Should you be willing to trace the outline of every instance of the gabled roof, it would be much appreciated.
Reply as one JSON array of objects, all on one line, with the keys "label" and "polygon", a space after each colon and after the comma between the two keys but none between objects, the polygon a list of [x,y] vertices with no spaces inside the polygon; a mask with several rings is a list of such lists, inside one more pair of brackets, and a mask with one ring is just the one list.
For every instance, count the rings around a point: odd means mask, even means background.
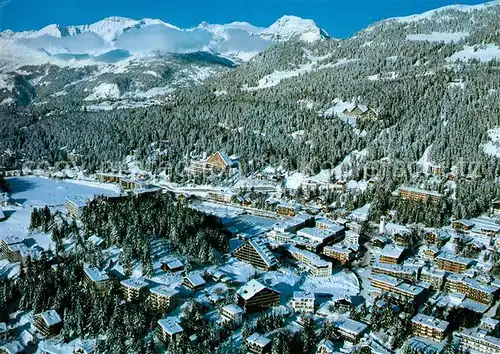
[{"label": "gabled roof", "polygon": [[58,313],[54,310],[49,310],[38,314],[49,327],[56,325],[62,322],[62,321]]},{"label": "gabled roof", "polygon": [[247,300],[251,298],[256,294],[265,289],[268,289],[273,291],[277,293],[279,293],[279,292],[273,289],[267,287],[258,281],[254,279],[252,279],[238,290],[237,294],[245,300]]},{"label": "gabled roof", "polygon": [[205,284],[206,283],[204,279],[198,274],[197,273],[193,273],[185,276],[185,279],[190,282],[193,286],[201,286]]},{"label": "gabled roof", "polygon": [[271,343],[271,340],[268,338],[258,333],[254,333],[245,340],[249,343],[256,346],[264,348],[262,347],[264,347]]}]

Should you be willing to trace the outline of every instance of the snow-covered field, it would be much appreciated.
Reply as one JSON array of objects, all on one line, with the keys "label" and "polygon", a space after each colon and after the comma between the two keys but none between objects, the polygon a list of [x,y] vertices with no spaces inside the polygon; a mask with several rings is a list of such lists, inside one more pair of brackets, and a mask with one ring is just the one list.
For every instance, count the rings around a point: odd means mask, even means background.
[{"label": "snow-covered field", "polygon": [[292,270],[283,268],[278,271],[270,271],[263,274],[261,280],[266,284],[281,292],[284,296],[292,296],[294,291],[309,291],[318,294],[332,296],[336,298],[342,298],[346,296],[350,296],[357,295],[360,290],[360,285],[356,275],[352,272],[348,272],[341,270],[329,277],[313,277],[304,275],[300,276]]},{"label": "snow-covered field", "polygon": [[500,127],[498,127],[488,131],[488,133],[489,141],[483,145],[483,150],[485,154],[496,157],[500,157]]},{"label": "snow-covered field", "polygon": [[[0,223],[0,236],[7,236],[16,235],[25,238],[31,238],[42,248],[46,250],[55,249],[55,245],[52,241],[49,235],[37,232],[29,232],[29,228],[31,212],[34,207],[43,207],[46,205],[50,206],[52,210],[63,210],[66,198],[80,198],[87,199],[96,195],[118,195],[119,191],[114,186],[82,181],[59,181],[41,177],[29,176],[25,177],[16,177],[7,179],[12,191],[11,196],[20,206],[16,206],[2,207],[8,219]],[[0,275],[11,274],[13,270],[4,264],[0,262]]]},{"label": "snow-covered field", "polygon": [[63,180],[55,180],[42,177],[30,176],[16,177],[7,179],[8,183],[12,190],[11,197],[25,207],[42,207],[46,205],[53,206],[57,206],[64,205],[66,199],[72,197],[77,197],[85,199],[98,195],[118,195],[119,191],[117,187],[113,185],[96,183],[83,181]]},{"label": "snow-covered field", "polygon": [[467,61],[471,59],[475,59],[481,62],[487,62],[491,61],[495,59],[500,59],[500,48],[495,44],[487,44],[483,46],[464,46],[464,49],[460,51],[455,53],[450,57],[448,59],[449,62],[462,61]]}]

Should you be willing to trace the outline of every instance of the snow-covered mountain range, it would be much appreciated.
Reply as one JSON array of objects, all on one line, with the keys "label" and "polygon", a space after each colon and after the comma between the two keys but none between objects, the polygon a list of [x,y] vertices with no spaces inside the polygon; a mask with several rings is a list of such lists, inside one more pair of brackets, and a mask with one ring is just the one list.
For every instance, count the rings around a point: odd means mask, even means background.
[{"label": "snow-covered mountain range", "polygon": [[211,52],[235,61],[246,61],[265,49],[274,42],[298,39],[310,42],[326,38],[327,34],[312,21],[292,16],[284,16],[267,28],[257,27],[245,22],[238,22],[222,25],[203,23],[193,28],[183,29],[156,19],[147,19],[137,20],[119,17],[111,17],[90,25],[70,26],[49,25],[37,31],[15,32],[8,30],[0,33],[0,44],[3,49],[3,64],[20,65],[46,63],[58,63],[66,61],[85,61],[89,60],[99,62],[106,58],[107,62],[116,62],[132,57],[143,57],[151,54],[180,53],[189,53],[201,51]]}]

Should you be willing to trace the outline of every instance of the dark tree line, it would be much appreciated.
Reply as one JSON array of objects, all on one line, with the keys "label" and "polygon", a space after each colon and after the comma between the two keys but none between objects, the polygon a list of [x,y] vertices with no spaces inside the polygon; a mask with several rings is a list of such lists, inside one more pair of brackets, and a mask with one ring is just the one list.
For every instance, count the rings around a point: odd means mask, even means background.
[{"label": "dark tree line", "polygon": [[99,197],[93,200],[84,208],[82,220],[86,237],[97,235],[103,238],[107,245],[115,245],[122,248],[121,261],[125,269],[130,273],[133,259],[138,259],[147,275],[151,275],[152,269],[151,241],[161,239],[166,240],[173,251],[182,254],[192,261],[198,263],[213,264],[217,261],[218,253],[225,253],[228,248],[228,240],[218,220],[214,217],[190,208],[184,204],[176,202],[173,196],[169,194],[149,194],[137,197],[133,196],[116,198]]}]

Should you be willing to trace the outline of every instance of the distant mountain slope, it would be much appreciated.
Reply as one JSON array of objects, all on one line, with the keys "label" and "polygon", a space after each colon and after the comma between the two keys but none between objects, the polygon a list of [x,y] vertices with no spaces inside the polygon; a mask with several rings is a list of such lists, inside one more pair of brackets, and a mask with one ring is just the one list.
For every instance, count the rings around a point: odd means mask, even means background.
[{"label": "distant mountain slope", "polygon": [[[361,163],[371,162],[378,168],[387,168],[388,163],[399,163],[409,168],[397,179],[408,183],[417,162],[427,165],[438,164],[447,172],[466,166],[466,173],[473,171],[472,163],[483,166],[479,170],[485,181],[492,181],[498,164],[496,128],[500,127],[500,32],[500,6],[499,2],[475,7],[450,7],[419,16],[381,21],[344,40],[330,39],[303,41],[300,35],[278,41],[243,64],[233,68],[235,62],[209,51],[162,54],[79,68],[52,65],[25,67],[16,83],[0,77],[5,92],[22,89],[23,102],[32,100],[28,113],[40,119],[31,121],[29,128],[16,135],[8,135],[0,148],[21,150],[23,158],[35,161],[50,154],[52,163],[65,157],[59,148],[85,155],[84,164],[96,169],[97,161],[106,161],[106,166],[118,166],[125,156],[134,153],[138,162],[159,170],[159,150],[164,161],[177,163],[191,152],[222,150],[237,154],[257,168],[273,164],[315,175],[323,168],[333,168],[356,151],[358,169],[350,168],[349,173],[357,178],[362,178]],[[343,112],[356,104],[370,108],[379,115],[374,120],[352,119]],[[246,24],[236,23],[222,29],[212,25],[209,33],[244,28],[246,32],[259,31]],[[145,102],[155,107],[139,108]],[[274,28],[272,33],[288,33]],[[18,117],[10,117],[17,127]],[[10,97],[0,95],[0,102]],[[114,55],[126,55],[118,50]]]},{"label": "distant mountain slope", "polygon": [[[5,31],[0,34],[0,44],[2,48],[2,57],[0,65],[0,105],[57,105],[62,101],[71,100],[70,107],[88,105],[90,109],[105,109],[134,107],[161,103],[158,99],[167,96],[178,88],[200,84],[213,75],[226,71],[262,52],[272,44],[296,39],[308,42],[313,42],[328,38],[327,34],[316,26],[313,21],[285,15],[268,28],[255,27],[247,23],[237,22],[225,25],[215,25],[203,23],[194,28],[180,29],[163,21],[150,19],[136,20],[125,18],[113,17],[88,25],[62,27],[58,25],[50,25],[38,31],[19,32]],[[28,85],[32,91],[32,95],[24,95]],[[120,82],[118,91],[115,80]],[[14,84],[20,81],[24,84]]]}]

